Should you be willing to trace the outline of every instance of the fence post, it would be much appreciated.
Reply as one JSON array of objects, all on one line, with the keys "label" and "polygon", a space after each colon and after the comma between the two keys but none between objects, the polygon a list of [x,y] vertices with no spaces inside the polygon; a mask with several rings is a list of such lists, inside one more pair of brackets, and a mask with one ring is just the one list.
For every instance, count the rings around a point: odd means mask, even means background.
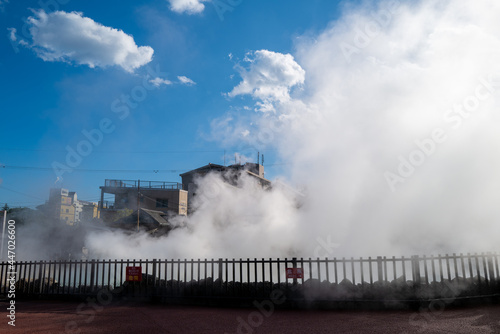
[{"label": "fence post", "polygon": [[383,281],[383,267],[382,258],[381,256],[377,256],[377,263],[378,279],[379,283],[382,283]]},{"label": "fence post", "polygon": [[493,261],[491,252],[488,252],[487,255],[487,263],[489,274],[489,278],[490,286],[493,287],[496,279],[495,277]]},{"label": "fence post", "polygon": [[218,272],[219,288],[222,289],[222,285],[223,271],[223,266],[222,268],[223,263],[223,259],[221,258],[219,258],[218,263]]},{"label": "fence post", "polygon": [[91,266],[90,283],[90,292],[93,292],[94,288],[95,274],[95,260],[94,258],[91,262]]},{"label": "fence post", "polygon": [[420,270],[419,259],[418,255],[416,255],[411,257],[412,268],[413,276],[414,285],[419,286],[421,282],[420,275]]},{"label": "fence post", "polygon": [[45,275],[45,261],[40,261],[39,279],[39,295],[41,295],[43,291],[43,284],[42,279],[44,279]]},{"label": "fence post", "polygon": [[[293,268],[297,268],[297,258],[293,257],[292,260],[292,266]],[[297,278],[295,278],[297,277],[293,278],[293,285],[296,286],[297,284]]]},{"label": "fence post", "polygon": [[157,280],[156,276],[157,268],[156,269],[157,265],[157,260],[155,259],[153,259],[153,265],[152,263],[153,267],[152,271],[153,281],[153,287],[156,287],[157,285]]}]

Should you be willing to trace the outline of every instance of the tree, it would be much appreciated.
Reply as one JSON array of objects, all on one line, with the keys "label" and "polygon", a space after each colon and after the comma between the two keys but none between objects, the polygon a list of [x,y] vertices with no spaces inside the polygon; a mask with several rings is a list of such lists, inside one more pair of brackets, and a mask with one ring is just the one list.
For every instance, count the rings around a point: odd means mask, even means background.
[{"label": "tree", "polygon": [[4,211],[8,211],[10,209],[7,203],[6,202],[2,209]]}]

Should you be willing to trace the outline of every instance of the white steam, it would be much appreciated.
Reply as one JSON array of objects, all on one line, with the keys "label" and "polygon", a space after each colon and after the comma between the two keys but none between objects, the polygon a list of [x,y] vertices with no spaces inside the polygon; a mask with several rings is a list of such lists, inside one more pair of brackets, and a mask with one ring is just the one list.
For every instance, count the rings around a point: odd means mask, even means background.
[{"label": "white steam", "polygon": [[238,188],[225,183],[217,174],[209,174],[199,185],[194,206],[197,211],[186,221],[179,217],[178,222],[181,227],[171,231],[167,237],[157,238],[149,237],[144,234],[128,236],[122,233],[110,232],[94,234],[89,237],[87,245],[94,255],[106,258],[110,257],[133,258],[177,258],[260,257],[268,257],[272,254],[285,254],[293,251],[293,241],[300,238],[295,204],[292,197],[281,191],[267,191],[255,183],[253,178],[243,175]]},{"label": "white steam", "polygon": [[[500,212],[497,202],[500,183],[499,80],[500,22],[495,15],[500,9],[500,4],[492,0],[476,2],[454,0],[445,2],[421,1],[408,5],[397,2],[382,2],[375,8],[352,8],[314,39],[299,42],[289,68],[305,70],[304,91],[288,95],[293,81],[278,82],[280,75],[273,75],[273,80],[260,80],[256,65],[242,73],[243,81],[231,94],[251,94],[257,106],[273,104],[266,113],[255,113],[242,139],[259,149],[274,146],[285,163],[290,184],[305,186],[304,194],[297,194],[285,187],[275,187],[269,191],[259,190],[247,180],[238,188],[223,186],[205,200],[187,222],[188,228],[174,230],[168,237],[152,240],[143,236],[134,236],[132,242],[119,235],[94,235],[88,239],[89,247],[102,257],[162,258],[219,257],[352,256],[403,255],[454,252],[496,251],[500,242]],[[271,93],[260,96],[257,92],[284,92],[286,98],[270,99]],[[200,184],[202,188],[221,183],[211,178]],[[241,120],[227,118],[240,127]],[[255,55],[269,54],[262,51]]]}]

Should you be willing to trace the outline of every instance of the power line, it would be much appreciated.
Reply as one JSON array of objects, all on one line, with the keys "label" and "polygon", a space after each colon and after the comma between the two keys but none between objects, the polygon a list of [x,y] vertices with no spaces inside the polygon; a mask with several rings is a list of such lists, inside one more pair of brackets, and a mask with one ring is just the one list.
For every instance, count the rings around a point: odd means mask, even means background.
[{"label": "power line", "polygon": [[[170,154],[175,153],[223,153],[225,150],[177,150],[155,151],[116,151],[108,150],[110,151],[102,150],[96,150],[91,153],[115,154],[162,154],[166,153]],[[61,150],[39,149],[35,149],[13,148],[0,148],[0,151],[9,151],[32,152],[40,152],[63,153],[67,153],[67,150]]]},{"label": "power line", "polygon": [[[108,173],[152,173],[156,174],[161,173],[178,173],[187,172],[187,169],[93,169],[77,168],[73,168],[69,170],[72,172],[85,172]],[[27,170],[50,171],[55,170],[51,167],[24,166],[8,165],[0,165],[1,168],[8,169]],[[289,163],[275,163],[266,165],[268,167],[283,165],[289,165]]]},{"label": "power line", "polygon": [[[102,150],[93,150],[92,153],[107,154],[175,154],[188,153],[186,154],[195,153],[224,153],[224,150],[201,150],[174,150],[142,151],[136,151]],[[66,153],[69,151],[65,150],[39,149],[17,148],[0,148],[0,151],[26,152],[39,152],[62,153]],[[277,149],[262,149],[259,151],[263,152],[278,151]],[[228,149],[225,150],[228,151]]]},{"label": "power line", "polygon": [[[136,169],[91,169],[77,168],[73,168],[69,171],[76,172],[98,172],[129,173],[171,173],[184,172],[188,170],[174,169],[142,169],[144,170]],[[55,170],[51,167],[24,166],[4,165],[0,165],[0,167],[6,169],[29,170],[50,171]]]},{"label": "power line", "polygon": [[45,201],[45,199],[42,199],[42,198],[21,192],[8,188],[2,185],[0,185],[0,189],[5,189],[5,190],[13,192],[24,196],[33,198],[38,200],[42,200]]}]

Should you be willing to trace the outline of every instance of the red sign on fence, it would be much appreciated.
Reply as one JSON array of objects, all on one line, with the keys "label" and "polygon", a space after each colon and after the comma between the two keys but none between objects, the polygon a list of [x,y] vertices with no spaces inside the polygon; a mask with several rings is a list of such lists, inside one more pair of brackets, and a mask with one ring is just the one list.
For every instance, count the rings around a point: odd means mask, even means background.
[{"label": "red sign on fence", "polygon": [[131,267],[127,266],[126,269],[126,281],[142,281],[142,270],[140,266],[138,267]]},{"label": "red sign on fence", "polygon": [[290,278],[295,279],[299,278],[303,278],[303,268],[287,268],[286,271],[286,275],[287,279]]}]

